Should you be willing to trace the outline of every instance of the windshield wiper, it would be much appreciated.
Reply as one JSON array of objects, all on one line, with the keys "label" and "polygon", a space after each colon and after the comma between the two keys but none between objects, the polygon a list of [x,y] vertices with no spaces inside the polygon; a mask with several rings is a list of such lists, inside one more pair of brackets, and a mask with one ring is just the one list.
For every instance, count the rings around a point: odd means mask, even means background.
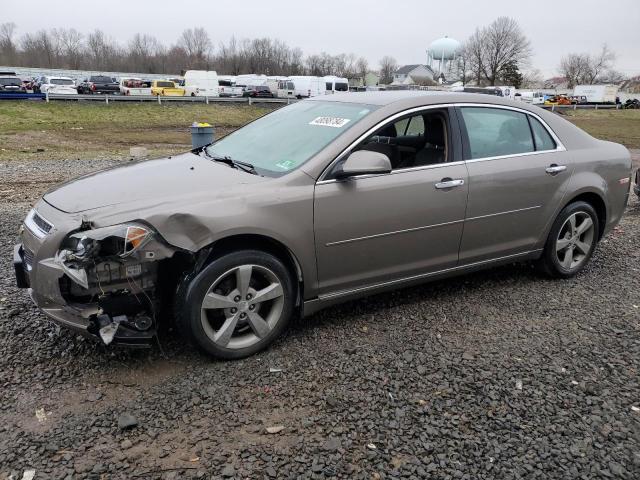
[{"label": "windshield wiper", "polygon": [[235,160],[228,156],[217,156],[209,154],[206,149],[202,149],[206,156],[215,161],[219,162],[224,163],[232,167],[255,175],[259,175],[255,168],[252,164],[246,162]]}]

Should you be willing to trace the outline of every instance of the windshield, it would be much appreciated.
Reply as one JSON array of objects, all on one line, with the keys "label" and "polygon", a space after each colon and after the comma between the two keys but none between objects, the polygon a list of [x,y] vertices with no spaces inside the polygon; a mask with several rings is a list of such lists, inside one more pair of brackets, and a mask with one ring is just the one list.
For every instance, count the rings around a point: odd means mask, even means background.
[{"label": "windshield", "polygon": [[10,78],[5,78],[0,78],[0,85],[7,86],[21,86],[22,84],[22,80],[16,77]]},{"label": "windshield", "polygon": [[55,78],[51,78],[50,81],[51,84],[58,85],[73,85],[73,81],[71,79]]},{"label": "windshield", "polygon": [[232,159],[252,164],[260,174],[271,176],[280,176],[297,168],[378,107],[370,105],[315,101],[303,101],[280,109],[261,118],[225,137],[207,148],[207,155],[218,157],[228,156]]}]

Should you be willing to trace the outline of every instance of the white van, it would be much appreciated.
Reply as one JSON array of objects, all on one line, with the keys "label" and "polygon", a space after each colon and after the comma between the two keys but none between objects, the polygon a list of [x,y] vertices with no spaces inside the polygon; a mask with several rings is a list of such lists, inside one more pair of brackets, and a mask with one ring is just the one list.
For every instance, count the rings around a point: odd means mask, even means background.
[{"label": "white van", "polygon": [[326,76],[322,78],[325,80],[326,93],[329,94],[344,92],[348,92],[349,90],[348,79],[346,78],[334,76]]},{"label": "white van", "polygon": [[545,94],[541,92],[535,91],[523,91],[519,93],[519,97],[521,101],[532,104],[537,105],[544,104],[545,98]]},{"label": "white van", "polygon": [[296,98],[307,98],[326,94],[326,82],[322,77],[306,76],[292,76],[288,78],[294,84],[293,95]]},{"label": "white van", "polygon": [[184,79],[181,83],[185,90],[185,95],[188,96],[219,97],[219,85],[217,72],[213,71],[190,70],[185,72]]}]

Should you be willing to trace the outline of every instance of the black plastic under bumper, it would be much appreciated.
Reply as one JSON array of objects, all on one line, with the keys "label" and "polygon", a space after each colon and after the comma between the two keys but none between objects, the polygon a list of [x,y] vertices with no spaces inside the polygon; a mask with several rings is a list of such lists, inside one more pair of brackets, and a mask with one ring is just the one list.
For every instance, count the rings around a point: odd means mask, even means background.
[{"label": "black plastic under bumper", "polygon": [[25,267],[22,252],[22,246],[19,244],[14,246],[13,261],[14,268],[16,279],[16,283],[18,288],[29,288],[30,286],[29,279]]}]

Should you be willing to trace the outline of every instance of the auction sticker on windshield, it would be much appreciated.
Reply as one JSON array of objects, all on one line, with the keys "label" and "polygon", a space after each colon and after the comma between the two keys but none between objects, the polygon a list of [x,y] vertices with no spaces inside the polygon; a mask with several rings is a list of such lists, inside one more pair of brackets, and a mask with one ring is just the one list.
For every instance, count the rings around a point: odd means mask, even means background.
[{"label": "auction sticker on windshield", "polygon": [[316,118],[309,123],[309,125],[325,126],[330,127],[337,128],[341,128],[349,122],[350,122],[350,119],[335,117],[322,116]]}]

